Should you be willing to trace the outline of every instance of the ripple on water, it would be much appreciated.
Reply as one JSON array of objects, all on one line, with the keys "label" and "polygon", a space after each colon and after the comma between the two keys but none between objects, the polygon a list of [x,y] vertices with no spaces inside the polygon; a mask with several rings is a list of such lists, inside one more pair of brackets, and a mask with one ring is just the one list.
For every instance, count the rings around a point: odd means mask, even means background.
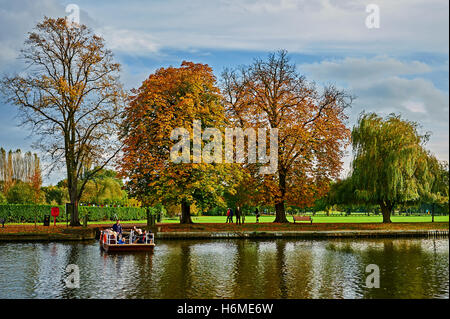
[{"label": "ripple on water", "polygon": [[[318,241],[296,240],[226,240],[204,241],[168,241],[158,243],[153,253],[109,254],[101,252],[96,242],[86,243],[0,243],[0,298],[349,298],[449,298],[449,245],[447,239],[376,239],[370,240],[340,240]],[[80,289],[70,289],[65,286],[67,264],[77,264],[80,270]],[[366,288],[366,266],[374,263],[380,267],[380,289]]]}]

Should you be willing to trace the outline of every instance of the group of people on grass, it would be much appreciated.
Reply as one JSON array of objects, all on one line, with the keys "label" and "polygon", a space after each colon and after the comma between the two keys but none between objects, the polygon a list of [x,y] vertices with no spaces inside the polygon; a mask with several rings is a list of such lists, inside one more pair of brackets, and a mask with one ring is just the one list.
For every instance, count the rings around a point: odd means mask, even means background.
[{"label": "group of people on grass", "polygon": [[[241,224],[245,222],[245,214],[244,216],[241,209],[238,205],[235,212],[236,220],[236,224]],[[226,217],[227,215],[226,223],[233,223],[233,219],[234,213],[232,208],[228,208],[227,210]],[[256,219],[256,223],[259,223],[259,219],[260,215],[258,208],[256,208],[255,213]]]}]

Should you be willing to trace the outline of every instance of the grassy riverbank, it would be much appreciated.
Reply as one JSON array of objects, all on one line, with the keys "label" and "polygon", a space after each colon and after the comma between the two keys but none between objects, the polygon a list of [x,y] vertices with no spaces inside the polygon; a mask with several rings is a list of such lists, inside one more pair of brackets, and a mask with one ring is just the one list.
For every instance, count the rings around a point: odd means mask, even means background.
[{"label": "grassy riverbank", "polygon": [[[382,223],[383,219],[381,215],[377,216],[353,215],[347,216],[326,216],[322,215],[320,216],[312,216],[313,224],[318,223]],[[431,216],[392,216],[391,219],[393,223],[424,223],[433,221]],[[192,219],[194,223],[225,223],[227,217],[223,216],[200,216],[198,217],[193,217]],[[260,216],[260,223],[273,223],[275,216]],[[435,216],[435,222],[449,222],[449,216]],[[256,223],[256,216],[245,216],[245,223]],[[179,219],[164,219],[162,223],[179,223]],[[286,218],[291,222],[293,222],[292,217],[290,215]]]},{"label": "grassy riverbank", "polygon": [[[332,216],[320,215],[318,216],[312,216],[313,224],[320,223],[382,223],[382,216],[351,215],[349,216]],[[422,215],[424,216],[392,216],[391,219],[393,223],[425,223],[433,221],[431,216]],[[206,223],[210,224],[212,223],[225,224],[226,216],[193,216],[192,219],[194,223]],[[260,216],[260,224],[269,223],[273,223],[275,217],[272,215]],[[179,219],[175,218],[164,218],[160,224],[179,224]],[[112,225],[114,221],[109,220],[107,221],[96,221],[87,223],[90,225]],[[125,225],[130,224],[146,224],[147,220],[136,220],[134,221],[121,221],[121,223]],[[435,216],[435,222],[449,222],[449,215],[445,216]],[[252,215],[245,217],[245,223],[256,223],[256,217]],[[15,226],[25,225],[34,226],[34,223],[11,223],[7,225],[17,225]],[[62,221],[57,223],[56,225],[65,226],[66,222]],[[292,216],[288,215],[288,220],[292,223]],[[42,225],[42,223],[38,223],[38,225]],[[53,226],[53,219],[51,222]]]},{"label": "grassy riverbank", "polygon": [[[381,216],[363,216],[313,216],[313,225],[308,222],[283,224],[273,223],[274,216],[262,216],[259,223],[255,222],[255,216],[247,216],[244,225],[225,224],[225,216],[210,216],[192,217],[194,224],[188,225],[181,225],[177,219],[165,219],[156,225],[156,230],[160,233],[209,233],[266,232],[323,232],[370,231],[376,232],[383,231],[393,231],[397,232],[410,231],[449,230],[449,216],[435,216],[435,222],[431,224],[431,216],[393,216],[391,224],[383,224]],[[12,224],[6,224],[4,228],[0,228],[0,240],[67,240],[92,239],[95,235],[96,229],[109,227],[113,225],[114,221],[90,222],[87,228],[81,227],[67,227],[63,221],[46,227],[40,223],[36,225],[32,223]],[[129,228],[135,225],[139,227],[147,226],[145,220],[138,221],[126,221],[122,222],[124,228]],[[293,219],[289,216],[289,220]]]},{"label": "grassy riverbank", "polygon": [[[159,238],[180,239],[202,237],[208,238],[236,236],[247,237],[251,235],[257,237],[262,235],[275,238],[294,235],[298,237],[306,235],[310,238],[321,238],[327,233],[326,237],[340,237],[344,236],[361,237],[361,234],[371,237],[384,236],[388,233],[395,237],[404,235],[421,236],[427,235],[429,230],[449,230],[449,222],[420,223],[422,222],[404,223],[397,222],[389,224],[375,223],[325,223],[309,224],[303,223],[299,224],[257,223],[246,223],[242,225],[219,223],[199,223],[188,225],[183,225],[176,223],[158,223],[155,228]],[[36,226],[27,224],[15,225],[7,225],[0,229],[0,241],[66,241],[94,239],[98,229],[109,227],[112,223],[104,224],[91,224],[86,227],[69,227],[60,224],[55,226]],[[125,229],[133,226],[144,227],[146,223],[123,223]]]},{"label": "grassy riverbank", "polygon": [[[449,221],[445,222],[433,222],[435,223],[411,222],[407,223],[401,222],[395,222],[390,224],[376,223],[346,223],[342,222],[338,223],[295,223],[284,224],[274,223],[246,223],[241,225],[220,223],[196,223],[189,225],[184,225],[177,223],[158,223],[156,226],[159,232],[169,232],[206,231],[213,232],[236,231],[323,231],[368,230],[442,230],[449,229]],[[51,225],[46,227],[41,225],[34,226],[34,224],[9,224],[2,228],[0,226],[0,234],[15,234],[38,233],[46,234],[53,233],[67,233],[71,230],[86,229],[82,227],[68,227],[64,224]],[[113,224],[112,223],[95,223],[87,225],[89,229],[104,228]],[[144,227],[147,223],[139,222],[122,223],[124,228],[128,228],[134,226]]]}]

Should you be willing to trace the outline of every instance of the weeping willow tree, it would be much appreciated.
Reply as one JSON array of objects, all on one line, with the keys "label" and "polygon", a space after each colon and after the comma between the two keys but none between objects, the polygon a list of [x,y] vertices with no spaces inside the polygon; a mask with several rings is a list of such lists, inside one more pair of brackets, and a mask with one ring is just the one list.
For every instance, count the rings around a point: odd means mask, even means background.
[{"label": "weeping willow tree", "polygon": [[424,149],[424,144],[428,141],[429,135],[420,135],[418,131],[418,124],[401,118],[393,114],[384,119],[374,113],[366,114],[362,113],[352,133],[354,157],[352,165],[352,175],[351,180],[354,187],[354,194],[356,199],[380,206],[383,217],[383,223],[391,223],[390,215],[397,204],[419,201],[421,197],[432,196],[436,189],[435,180],[434,157]]},{"label": "weeping willow tree", "polygon": [[435,210],[436,206],[441,206],[448,207],[449,199],[449,172],[448,163],[438,161],[434,156],[430,155],[422,162],[423,164],[419,167],[421,176],[423,176],[423,182],[420,186],[420,190],[421,198],[420,202],[426,204],[431,204],[432,221],[434,221]]}]

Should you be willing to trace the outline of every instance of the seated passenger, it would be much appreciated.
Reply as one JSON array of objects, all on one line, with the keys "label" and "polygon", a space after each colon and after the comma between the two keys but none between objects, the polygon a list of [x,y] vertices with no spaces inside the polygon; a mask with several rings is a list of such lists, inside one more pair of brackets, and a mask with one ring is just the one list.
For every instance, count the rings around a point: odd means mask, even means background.
[{"label": "seated passenger", "polygon": [[133,229],[135,233],[133,240],[133,243],[143,243],[143,233],[141,229],[137,228],[136,227],[135,225],[133,228]]}]

